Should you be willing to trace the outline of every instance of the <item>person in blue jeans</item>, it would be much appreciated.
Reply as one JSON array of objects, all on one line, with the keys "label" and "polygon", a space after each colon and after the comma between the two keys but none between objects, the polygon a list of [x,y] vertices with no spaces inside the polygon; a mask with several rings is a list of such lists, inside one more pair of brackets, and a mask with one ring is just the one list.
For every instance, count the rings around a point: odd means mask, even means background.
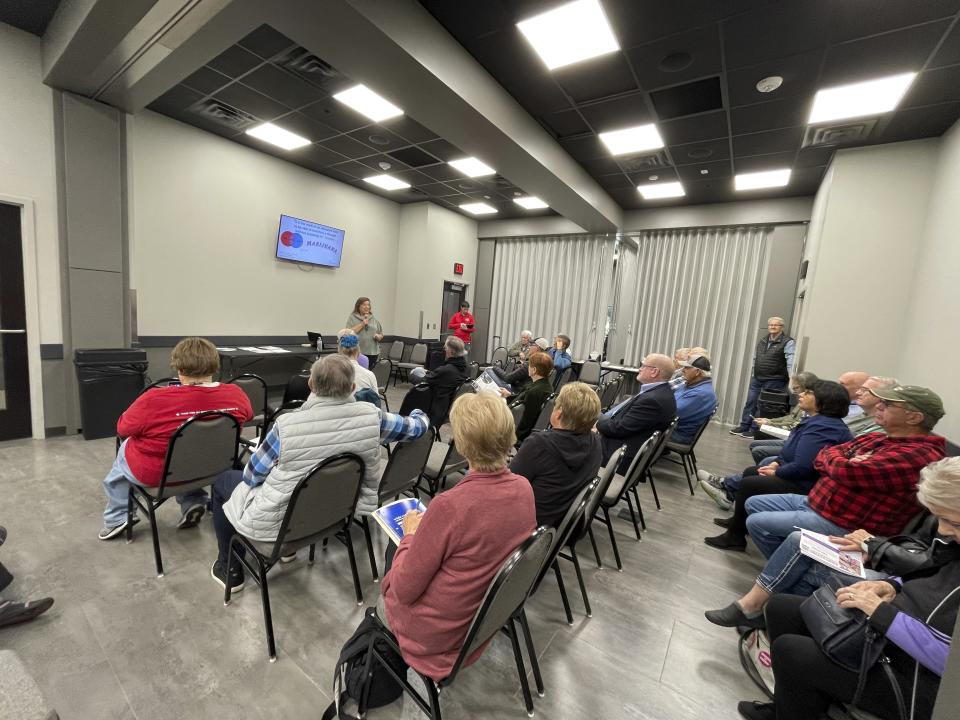
[{"label": "person in blue jeans", "polygon": [[759,339],[756,345],[753,366],[753,372],[739,425],[732,429],[729,433],[749,437],[753,437],[754,419],[761,391],[766,390],[785,390],[794,364],[795,341],[784,333],[784,319],[775,316],[767,320],[767,335]]}]

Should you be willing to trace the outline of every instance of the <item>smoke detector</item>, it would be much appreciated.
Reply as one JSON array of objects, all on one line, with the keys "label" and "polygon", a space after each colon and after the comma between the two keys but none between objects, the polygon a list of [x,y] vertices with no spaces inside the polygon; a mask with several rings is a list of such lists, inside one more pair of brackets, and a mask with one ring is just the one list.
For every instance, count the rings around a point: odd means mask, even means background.
[{"label": "smoke detector", "polygon": [[783,78],[780,76],[770,76],[760,80],[756,85],[757,91],[761,93],[769,93],[778,89],[783,84]]},{"label": "smoke detector", "polygon": [[378,165],[381,169],[385,171],[389,170],[392,166],[391,163],[383,161],[379,161]]}]

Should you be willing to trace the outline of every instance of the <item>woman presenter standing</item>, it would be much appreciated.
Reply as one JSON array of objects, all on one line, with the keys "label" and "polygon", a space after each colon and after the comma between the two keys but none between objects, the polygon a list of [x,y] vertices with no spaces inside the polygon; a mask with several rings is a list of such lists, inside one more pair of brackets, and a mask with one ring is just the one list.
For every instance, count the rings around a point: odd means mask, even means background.
[{"label": "woman presenter standing", "polygon": [[372,307],[369,297],[359,297],[356,302],[353,313],[347,319],[345,326],[351,329],[358,336],[360,352],[368,358],[370,371],[375,366],[380,354],[379,343],[383,338],[382,326],[372,313]]}]

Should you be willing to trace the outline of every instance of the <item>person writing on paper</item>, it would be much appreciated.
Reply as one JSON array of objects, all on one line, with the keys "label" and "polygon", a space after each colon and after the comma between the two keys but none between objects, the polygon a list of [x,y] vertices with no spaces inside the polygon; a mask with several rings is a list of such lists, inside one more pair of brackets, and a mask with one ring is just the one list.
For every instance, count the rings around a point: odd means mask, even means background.
[{"label": "person writing on paper", "polygon": [[[837,603],[843,608],[861,610],[868,619],[867,624],[886,641],[883,650],[905,703],[907,715],[915,720],[930,720],[951,645],[951,638],[960,605],[960,557],[957,544],[960,539],[960,458],[948,458],[924,468],[917,491],[917,500],[937,518],[942,547],[933,551],[940,559],[897,577],[856,582],[836,590]],[[850,702],[857,686],[858,674],[844,669],[829,659],[810,635],[800,611],[803,596],[778,594],[767,603],[766,616],[775,680],[774,703],[741,702],[738,706],[741,715],[751,720],[806,720],[823,716],[832,701]],[[879,663],[867,672],[864,690],[858,707],[885,720],[899,720],[900,714],[894,692]]]},{"label": "person writing on paper", "polygon": [[358,336],[360,352],[366,356],[368,361],[368,368],[374,368],[381,352],[379,344],[383,339],[383,330],[381,324],[373,315],[371,302],[368,297],[360,297],[356,300],[353,313],[346,319],[345,326],[353,331]]},{"label": "person writing on paper", "polygon": [[[437,680],[449,675],[468,628],[490,583],[503,562],[536,528],[536,511],[533,492],[528,481],[506,468],[507,455],[516,440],[512,416],[503,400],[491,393],[463,394],[452,405],[450,420],[456,449],[467,459],[470,471],[455,487],[435,496],[424,514],[411,511],[404,519],[404,536],[397,548],[391,566],[382,581],[378,614],[396,637],[404,660],[419,672]],[[464,662],[473,663],[481,654],[482,647]]]},{"label": "person writing on paper", "polygon": [[[553,362],[547,353],[538,352],[531,355],[529,359],[527,369],[531,382],[521,391],[508,399],[511,405],[523,404],[524,409],[517,426],[517,442],[521,443],[530,435],[547,399],[553,392],[553,387],[549,379],[550,372],[553,368]],[[510,392],[502,387],[499,392],[505,397],[510,396]]]}]

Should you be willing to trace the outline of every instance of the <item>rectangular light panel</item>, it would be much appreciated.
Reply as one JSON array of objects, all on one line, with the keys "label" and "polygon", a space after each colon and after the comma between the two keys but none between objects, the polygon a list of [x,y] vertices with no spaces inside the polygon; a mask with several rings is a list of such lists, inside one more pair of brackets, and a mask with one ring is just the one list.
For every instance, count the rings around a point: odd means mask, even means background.
[{"label": "rectangular light panel", "polygon": [[741,174],[735,175],[735,188],[737,191],[786,186],[789,182],[791,171],[790,169],[776,169],[778,170],[765,171]]},{"label": "rectangular light panel", "polygon": [[364,181],[389,191],[397,190],[411,187],[410,184],[386,174],[374,176],[364,178]]},{"label": "rectangular light panel", "polygon": [[819,90],[816,94],[813,107],[808,122],[810,124],[821,123],[835,120],[881,114],[892,110],[897,106],[917,75],[911,72],[868,81]]},{"label": "rectangular light panel", "polygon": [[286,150],[293,150],[311,144],[311,141],[271,123],[265,123],[246,130],[246,134],[257,138]]},{"label": "rectangular light panel", "polygon": [[599,137],[610,151],[612,155],[619,155],[640,152],[662,148],[664,144],[656,126],[652,124],[647,124],[614,131],[600,133]]},{"label": "rectangular light panel", "polygon": [[468,177],[477,177],[495,174],[495,170],[484,163],[473,157],[466,157],[447,163]]},{"label": "rectangular light panel", "polygon": [[550,70],[555,69],[618,50],[619,44],[598,0],[576,0],[518,23],[517,26]]},{"label": "rectangular light panel", "polygon": [[360,84],[332,96],[337,100],[369,118],[377,122],[404,114],[402,110],[377,94],[362,84]]},{"label": "rectangular light panel", "polygon": [[476,215],[480,215],[497,213],[497,210],[493,207],[485,203],[479,202],[473,203],[461,204],[459,207],[469,213]]},{"label": "rectangular light panel", "polygon": [[685,196],[685,190],[680,182],[666,182],[662,183],[658,183],[642,185],[638,186],[637,189],[645,200],[679,197]]},{"label": "rectangular light panel", "polygon": [[538,198],[533,196],[514,198],[515,203],[526,209],[544,209],[549,207],[548,205]]}]

